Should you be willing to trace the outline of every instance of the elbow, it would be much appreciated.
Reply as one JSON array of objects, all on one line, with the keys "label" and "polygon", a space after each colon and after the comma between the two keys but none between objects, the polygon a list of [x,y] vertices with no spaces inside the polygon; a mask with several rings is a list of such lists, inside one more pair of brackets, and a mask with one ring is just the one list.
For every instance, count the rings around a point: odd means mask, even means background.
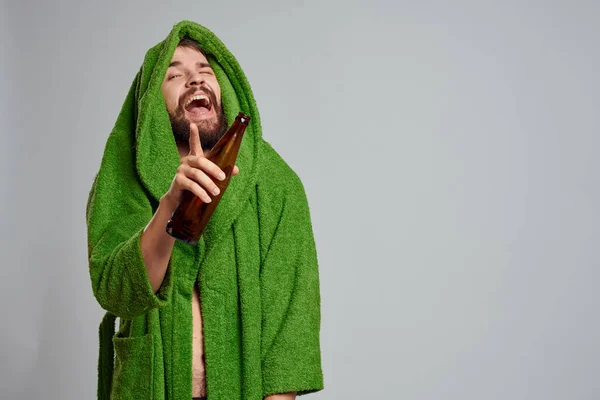
[{"label": "elbow", "polygon": [[94,295],[100,307],[106,311],[122,319],[133,319],[141,315],[145,314],[147,310],[136,309],[127,304],[127,302],[123,301],[113,298],[105,292],[94,291]]}]

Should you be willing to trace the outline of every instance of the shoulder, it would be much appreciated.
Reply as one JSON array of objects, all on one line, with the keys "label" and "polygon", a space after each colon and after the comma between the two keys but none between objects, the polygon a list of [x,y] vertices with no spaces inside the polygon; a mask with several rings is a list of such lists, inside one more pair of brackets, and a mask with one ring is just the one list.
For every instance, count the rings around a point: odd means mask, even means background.
[{"label": "shoulder", "polygon": [[260,190],[268,190],[271,196],[282,199],[291,196],[295,197],[298,196],[304,197],[305,193],[303,184],[299,176],[275,149],[265,140],[261,140],[260,163],[258,170],[257,185]]},{"label": "shoulder", "polygon": [[298,212],[308,208],[307,199],[304,186],[299,176],[283,158],[268,142],[261,140],[260,158],[256,186],[256,191],[258,207],[262,211],[263,217],[267,215],[271,218],[283,215],[284,211],[296,210]]}]

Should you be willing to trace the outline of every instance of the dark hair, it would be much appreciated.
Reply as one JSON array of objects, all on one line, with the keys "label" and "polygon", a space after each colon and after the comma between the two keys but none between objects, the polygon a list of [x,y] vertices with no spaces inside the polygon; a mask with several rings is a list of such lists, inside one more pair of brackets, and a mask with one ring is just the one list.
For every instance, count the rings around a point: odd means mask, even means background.
[{"label": "dark hair", "polygon": [[207,53],[201,48],[197,42],[189,38],[185,37],[181,39],[177,46],[177,47],[181,47],[193,49],[199,52],[205,56],[207,59]]}]

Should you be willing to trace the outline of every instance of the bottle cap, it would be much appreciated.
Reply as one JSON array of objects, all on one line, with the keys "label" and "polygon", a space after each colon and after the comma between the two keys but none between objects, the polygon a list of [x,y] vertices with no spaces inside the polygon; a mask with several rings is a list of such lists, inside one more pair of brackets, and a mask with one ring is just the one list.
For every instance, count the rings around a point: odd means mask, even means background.
[{"label": "bottle cap", "polygon": [[235,118],[237,119],[242,123],[245,125],[247,125],[248,124],[251,117],[241,112],[239,112],[237,117]]}]

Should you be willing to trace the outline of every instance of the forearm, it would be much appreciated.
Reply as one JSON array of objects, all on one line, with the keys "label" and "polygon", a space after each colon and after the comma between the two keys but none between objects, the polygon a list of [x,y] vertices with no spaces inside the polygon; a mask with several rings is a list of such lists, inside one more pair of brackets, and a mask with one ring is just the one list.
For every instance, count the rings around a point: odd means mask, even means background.
[{"label": "forearm", "polygon": [[286,393],[276,394],[270,395],[264,398],[264,400],[295,400],[296,398],[296,392],[288,392],[290,393]]},{"label": "forearm", "polygon": [[163,197],[160,201],[159,205],[153,217],[146,227],[141,237],[140,245],[144,261],[152,288],[155,294],[159,290],[165,277],[175,240],[173,237],[166,233],[165,227],[176,207],[167,197]]}]

